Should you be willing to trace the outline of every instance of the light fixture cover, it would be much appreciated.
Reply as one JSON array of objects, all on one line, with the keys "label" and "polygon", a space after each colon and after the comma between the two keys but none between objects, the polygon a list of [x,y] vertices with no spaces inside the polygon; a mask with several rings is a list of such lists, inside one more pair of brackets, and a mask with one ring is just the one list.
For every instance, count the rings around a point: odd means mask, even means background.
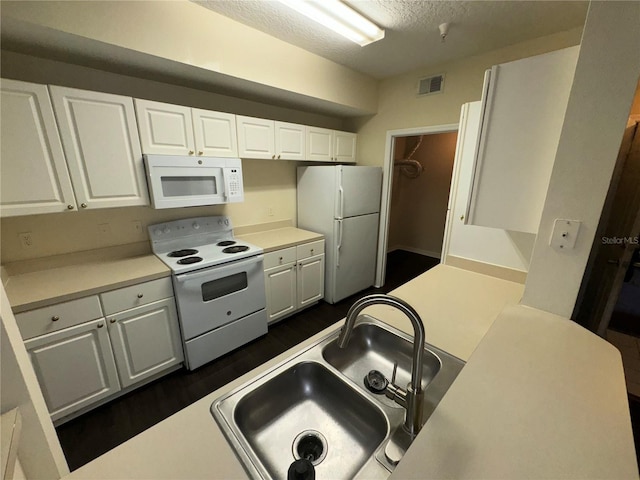
[{"label": "light fixture cover", "polygon": [[385,31],[339,0],[278,0],[282,3],[313,20],[319,23],[354,42],[364,46],[384,38]]}]

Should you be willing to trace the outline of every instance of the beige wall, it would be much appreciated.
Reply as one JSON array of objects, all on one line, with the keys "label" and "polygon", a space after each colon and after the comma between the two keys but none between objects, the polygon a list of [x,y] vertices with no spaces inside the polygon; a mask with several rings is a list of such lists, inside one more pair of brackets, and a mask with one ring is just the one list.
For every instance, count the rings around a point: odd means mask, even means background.
[{"label": "beige wall", "polygon": [[206,74],[208,79],[229,84],[229,79],[254,83],[256,87],[264,87],[341,105],[365,114],[374,112],[377,101],[377,82],[372,78],[239,23],[186,0],[167,1],[2,1],[2,32],[25,37],[32,43],[36,37],[39,41],[62,42],[71,52],[79,49],[106,52],[116,61],[128,58],[134,52],[150,55],[146,60],[164,60],[163,69],[170,73],[174,69],[190,68],[193,74]]},{"label": "beige wall", "polygon": [[[454,62],[426,69],[418,70],[382,81],[379,87],[379,95],[378,114],[372,117],[363,117],[353,121],[353,129],[358,132],[358,164],[382,166],[384,162],[384,150],[387,130],[391,130],[458,123],[462,104],[480,99],[485,70],[493,65],[531,56],[579,44],[582,28],[572,30],[525,42]],[[444,93],[420,97],[415,96],[418,78],[440,73],[445,73]]]},{"label": "beige wall", "polygon": [[[0,261],[6,263],[18,260],[66,253],[149,240],[145,229],[148,225],[176,219],[212,215],[229,215],[235,227],[286,220],[296,221],[296,162],[253,160],[243,160],[245,199],[243,203],[215,206],[157,210],[147,207],[135,207],[107,209],[5,218],[1,220]],[[27,250],[21,248],[18,235],[23,232],[32,232],[33,246]],[[109,224],[110,233],[106,235],[99,233],[98,225]],[[140,221],[144,227],[141,235],[134,227],[133,221]],[[269,215],[268,209],[272,209],[273,215]]]},{"label": "beige wall", "polygon": [[[440,257],[444,233],[449,193],[457,136],[456,132],[424,135],[422,142],[412,158],[420,162],[424,169],[422,174],[416,178],[410,178],[400,173],[400,169],[395,166],[392,191],[390,224],[389,229],[389,250],[400,248],[436,257]],[[419,137],[396,138],[396,157],[407,158],[417,143]]]},{"label": "beige wall", "polygon": [[[637,52],[640,41],[640,2],[591,2],[588,13],[575,73],[556,156],[522,301],[526,305],[567,317],[572,315],[611,180],[626,123],[640,73],[640,57]],[[574,219],[582,222],[574,249],[567,251],[557,250],[548,245],[555,219]]]}]

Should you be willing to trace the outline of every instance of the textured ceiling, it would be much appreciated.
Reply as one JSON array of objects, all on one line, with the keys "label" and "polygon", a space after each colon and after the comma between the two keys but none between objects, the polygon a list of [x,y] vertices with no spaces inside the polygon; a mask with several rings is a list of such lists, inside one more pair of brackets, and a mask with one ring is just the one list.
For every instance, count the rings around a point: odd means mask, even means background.
[{"label": "textured ceiling", "polygon": [[[364,47],[355,44],[292,10],[275,0],[192,0],[197,3],[232,19],[343,65],[380,79],[417,69],[477,54],[583,25],[588,7],[587,1],[470,1],[376,0],[350,0],[345,2],[386,30],[384,39]],[[440,38],[438,25],[445,22],[450,23],[449,33],[444,44]]]}]

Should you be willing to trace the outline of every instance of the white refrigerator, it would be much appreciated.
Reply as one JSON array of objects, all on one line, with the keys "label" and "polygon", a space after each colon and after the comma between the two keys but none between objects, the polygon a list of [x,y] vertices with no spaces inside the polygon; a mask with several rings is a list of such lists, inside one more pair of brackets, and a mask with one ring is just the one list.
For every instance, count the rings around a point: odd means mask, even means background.
[{"label": "white refrigerator", "polygon": [[325,300],[330,303],[335,303],[374,284],[375,274],[382,179],[382,169],[377,167],[353,166],[335,165],[298,167],[297,184],[297,215],[298,227],[321,233],[325,236]]}]

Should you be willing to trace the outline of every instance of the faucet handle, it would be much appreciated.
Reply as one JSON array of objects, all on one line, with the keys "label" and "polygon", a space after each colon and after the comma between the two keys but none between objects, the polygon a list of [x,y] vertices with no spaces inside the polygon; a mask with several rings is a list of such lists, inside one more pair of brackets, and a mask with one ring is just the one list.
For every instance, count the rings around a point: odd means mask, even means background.
[{"label": "faucet handle", "polygon": [[391,384],[395,385],[395,383],[396,377],[398,364],[397,359],[394,363],[391,380]]}]

